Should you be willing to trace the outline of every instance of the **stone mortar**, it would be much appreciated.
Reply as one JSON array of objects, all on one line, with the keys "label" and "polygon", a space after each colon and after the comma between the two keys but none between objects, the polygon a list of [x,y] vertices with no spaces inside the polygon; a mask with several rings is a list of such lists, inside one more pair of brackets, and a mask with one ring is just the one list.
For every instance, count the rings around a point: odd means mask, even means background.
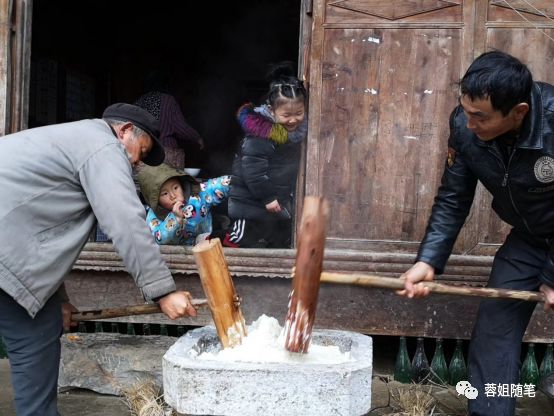
[{"label": "stone mortar", "polygon": [[179,413],[187,415],[269,416],[274,415],[298,416],[347,415],[366,415],[371,406],[372,354],[372,338],[354,332],[330,330],[313,330],[312,343],[338,346],[341,352],[350,351],[352,361],[338,364],[268,363],[236,362],[209,360],[198,360],[192,352],[218,351],[221,347],[214,327],[204,327],[190,331],[173,345],[163,357],[163,380],[165,401]]}]

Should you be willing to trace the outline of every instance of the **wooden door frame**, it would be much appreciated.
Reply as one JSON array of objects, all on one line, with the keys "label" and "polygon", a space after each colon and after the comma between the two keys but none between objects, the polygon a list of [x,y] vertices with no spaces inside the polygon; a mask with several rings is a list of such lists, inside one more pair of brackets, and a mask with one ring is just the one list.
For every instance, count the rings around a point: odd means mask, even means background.
[{"label": "wooden door frame", "polygon": [[30,95],[31,59],[32,15],[33,7],[33,0],[14,0],[15,4],[14,13],[14,32],[12,42],[12,55],[13,61],[12,66],[14,70],[12,76],[11,94],[12,98],[10,132],[14,132],[28,128],[29,102]]},{"label": "wooden door frame", "polygon": [[[311,45],[312,31],[313,25],[312,14],[313,0],[301,0],[300,14],[299,18],[300,22],[299,39],[298,64],[298,75],[299,79],[303,80],[308,93],[308,117],[310,117],[309,110],[311,101],[309,92],[310,92]],[[296,196],[295,219],[301,217],[304,196],[306,195],[306,166],[307,140],[305,140],[302,145],[295,195]],[[293,229],[293,246],[296,246],[296,237],[299,224],[296,222]],[[311,134],[308,128],[308,137]]]},{"label": "wooden door frame", "polygon": [[31,41],[32,0],[0,0],[0,136],[28,128],[29,96]]},{"label": "wooden door frame", "polygon": [[9,112],[11,95],[9,91],[11,83],[10,84],[11,67],[10,63],[11,53],[11,48],[9,47],[12,27],[11,23],[12,19],[12,11],[13,9],[12,0],[0,0],[0,136],[5,135],[8,129],[9,123]]}]

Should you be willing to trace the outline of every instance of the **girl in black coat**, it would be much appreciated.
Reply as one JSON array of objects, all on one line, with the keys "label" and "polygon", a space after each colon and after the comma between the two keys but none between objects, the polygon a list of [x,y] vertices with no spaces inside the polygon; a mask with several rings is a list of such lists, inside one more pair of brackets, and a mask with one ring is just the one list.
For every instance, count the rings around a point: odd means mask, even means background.
[{"label": "girl in black coat", "polygon": [[229,201],[228,203],[231,226],[223,240],[223,245],[234,247],[290,247],[292,226],[293,196],[299,164],[301,143],[306,136],[307,130],[306,104],[307,94],[302,82],[293,75],[290,66],[278,65],[270,74],[270,85],[266,104],[256,108],[247,105],[239,108],[238,119],[245,134],[234,160]]}]

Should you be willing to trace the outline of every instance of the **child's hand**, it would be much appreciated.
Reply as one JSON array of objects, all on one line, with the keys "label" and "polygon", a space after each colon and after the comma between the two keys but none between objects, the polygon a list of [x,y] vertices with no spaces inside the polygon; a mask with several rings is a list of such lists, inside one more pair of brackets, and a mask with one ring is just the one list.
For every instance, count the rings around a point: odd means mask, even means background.
[{"label": "child's hand", "polygon": [[276,200],[273,201],[265,205],[267,211],[274,213],[277,213],[281,211],[281,207],[278,201]]},{"label": "child's hand", "polygon": [[182,210],[182,208],[184,204],[182,201],[177,201],[174,205],[172,209],[172,211],[174,214],[180,225],[182,225],[183,217],[184,219],[184,214]]}]

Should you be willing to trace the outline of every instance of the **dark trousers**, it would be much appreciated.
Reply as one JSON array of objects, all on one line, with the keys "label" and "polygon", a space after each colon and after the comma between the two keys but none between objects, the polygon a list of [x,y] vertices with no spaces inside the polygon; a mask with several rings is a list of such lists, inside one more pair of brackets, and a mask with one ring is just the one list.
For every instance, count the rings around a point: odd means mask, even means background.
[{"label": "dark trousers", "polygon": [[[260,221],[247,219],[231,219],[231,225],[227,231],[227,235],[222,238],[222,243],[224,246],[248,248],[291,248],[291,242],[292,224],[291,220]],[[210,237],[219,236],[214,233]]]},{"label": "dark trousers", "polygon": [[[480,393],[475,400],[468,400],[469,415],[490,416],[512,416],[515,411],[515,397],[486,397],[485,392],[485,384],[519,384],[521,343],[525,331],[536,305],[536,302],[504,300],[487,300],[481,302],[476,322],[473,331],[469,349],[469,381]],[[537,291],[541,284],[537,277],[545,262],[548,249],[546,243],[537,242],[513,230],[495,256],[488,287]]]},{"label": "dark trousers", "polygon": [[0,290],[0,334],[4,339],[7,349],[11,372],[11,379],[13,387],[16,411],[17,416],[57,416],[57,386],[60,357],[60,337],[62,333],[62,324],[61,303],[57,296],[53,296],[39,312],[34,319],[6,293]]}]

